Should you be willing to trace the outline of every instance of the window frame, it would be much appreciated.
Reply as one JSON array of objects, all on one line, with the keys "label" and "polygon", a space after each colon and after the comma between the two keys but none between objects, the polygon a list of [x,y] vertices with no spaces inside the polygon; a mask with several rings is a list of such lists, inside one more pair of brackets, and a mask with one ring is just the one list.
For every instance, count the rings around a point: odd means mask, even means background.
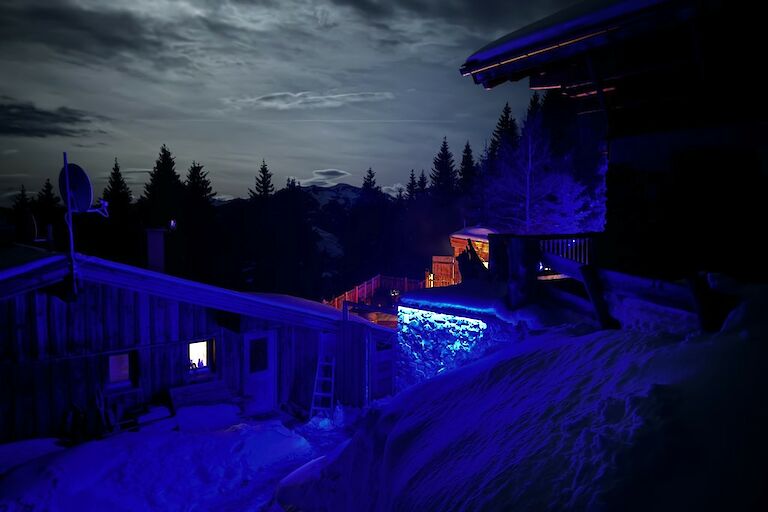
[{"label": "window frame", "polygon": [[[105,368],[105,381],[107,390],[120,390],[137,388],[139,384],[139,364],[138,351],[134,349],[128,349],[121,351],[106,355]],[[128,379],[117,381],[112,381],[111,362],[115,357],[128,356]]]},{"label": "window frame", "polygon": [[[185,355],[184,364],[187,369],[186,373],[188,380],[192,382],[208,380],[212,379],[217,371],[216,344],[216,336],[212,336],[204,338],[190,340],[185,343]],[[206,342],[206,366],[203,368],[192,368],[189,366],[190,356],[189,352],[191,345],[202,342]]]}]

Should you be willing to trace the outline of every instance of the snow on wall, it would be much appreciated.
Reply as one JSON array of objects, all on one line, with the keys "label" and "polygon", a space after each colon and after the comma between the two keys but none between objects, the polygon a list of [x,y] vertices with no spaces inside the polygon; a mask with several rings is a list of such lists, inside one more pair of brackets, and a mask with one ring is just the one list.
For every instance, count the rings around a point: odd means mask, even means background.
[{"label": "snow on wall", "polygon": [[398,306],[398,336],[399,348],[397,366],[396,387],[401,390],[435,376],[446,370],[454,368],[469,360],[475,359],[484,352],[490,342],[486,334],[488,324],[482,320],[414,308]]},{"label": "snow on wall", "polygon": [[539,511],[570,510],[606,511],[621,510],[766,510],[768,499],[760,492],[768,474],[764,461],[768,455],[766,399],[768,372],[768,329],[757,331],[730,327],[734,334],[680,341],[678,337],[633,331],[603,331],[575,338],[564,332],[553,332],[512,344],[483,359],[438,376],[400,393],[387,406],[371,410],[352,439],[335,453],[281,481],[276,500],[286,509],[350,511],[493,510]]}]

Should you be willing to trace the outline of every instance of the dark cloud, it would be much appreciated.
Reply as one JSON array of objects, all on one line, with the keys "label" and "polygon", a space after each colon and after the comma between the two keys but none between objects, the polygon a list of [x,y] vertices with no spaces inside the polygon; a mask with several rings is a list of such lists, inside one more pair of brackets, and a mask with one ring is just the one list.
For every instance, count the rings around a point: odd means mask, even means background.
[{"label": "dark cloud", "polygon": [[340,178],[352,175],[349,172],[338,169],[322,169],[318,170],[313,170],[311,179],[299,180],[304,186],[313,185],[324,187],[335,185]]},{"label": "dark cloud", "polygon": [[573,4],[576,0],[543,0],[532,2],[525,0],[487,0],[483,2],[474,2],[463,0],[330,0],[334,3],[354,8],[367,18],[376,19],[379,27],[387,26],[385,20],[402,16],[418,18],[430,18],[449,22],[453,24],[475,29],[490,30],[511,30]]},{"label": "dark cloud", "polygon": [[337,169],[323,169],[321,170],[317,170],[313,171],[313,175],[317,177],[321,177],[329,179],[337,179],[351,174],[349,172]]},{"label": "dark cloud", "polygon": [[91,123],[100,117],[80,110],[64,107],[53,110],[47,110],[36,107],[33,103],[17,102],[5,102],[0,104],[0,136],[33,137],[63,136],[72,137],[90,134],[100,131],[92,128]]},{"label": "dark cloud", "polygon": [[0,2],[0,45],[37,46],[66,57],[80,64],[114,63],[124,68],[126,58],[151,61],[160,66],[187,66],[191,64],[187,57],[173,50],[174,45],[187,41],[172,24],[139,16],[126,10],[108,9],[89,9],[78,5],[62,2],[52,4],[22,1]]},{"label": "dark cloud", "polygon": [[352,103],[384,101],[394,99],[394,95],[389,92],[370,92],[335,94],[322,94],[305,91],[297,93],[285,92],[279,92],[256,97],[234,98],[225,99],[225,103],[236,108],[257,108],[281,110],[331,108],[338,108]]}]

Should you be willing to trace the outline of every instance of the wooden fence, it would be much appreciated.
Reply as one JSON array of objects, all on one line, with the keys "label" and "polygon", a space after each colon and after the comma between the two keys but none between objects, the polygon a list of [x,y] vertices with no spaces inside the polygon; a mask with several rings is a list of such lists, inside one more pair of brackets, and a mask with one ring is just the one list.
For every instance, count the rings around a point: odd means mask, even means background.
[{"label": "wooden fence", "polygon": [[330,305],[337,309],[341,310],[345,301],[360,303],[370,304],[374,296],[380,289],[389,290],[396,290],[401,293],[416,289],[420,289],[424,287],[424,281],[402,277],[384,276],[379,274],[325,303]]},{"label": "wooden fence", "polygon": [[542,253],[550,254],[586,265],[589,264],[592,257],[593,244],[591,235],[579,234],[581,235],[541,235],[540,248]]}]

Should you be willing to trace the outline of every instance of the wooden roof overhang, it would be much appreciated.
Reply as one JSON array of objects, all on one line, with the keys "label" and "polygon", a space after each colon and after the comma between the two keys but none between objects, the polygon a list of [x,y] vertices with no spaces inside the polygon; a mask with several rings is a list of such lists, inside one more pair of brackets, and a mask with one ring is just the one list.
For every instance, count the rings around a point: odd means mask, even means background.
[{"label": "wooden roof overhang", "polygon": [[[576,56],[592,53],[608,46],[615,47],[624,41],[635,39],[650,32],[657,33],[665,28],[679,24],[681,17],[689,16],[692,12],[685,2],[670,0],[592,0],[578,4],[492,42],[470,56],[460,70],[464,76],[471,76],[475,82],[489,89],[507,81],[517,81],[526,77],[532,77],[532,88],[551,88],[577,85],[591,80],[587,75],[567,80],[563,68],[554,74],[542,73],[555,65],[564,63]],[[588,70],[582,69],[582,73],[588,74]]]}]

